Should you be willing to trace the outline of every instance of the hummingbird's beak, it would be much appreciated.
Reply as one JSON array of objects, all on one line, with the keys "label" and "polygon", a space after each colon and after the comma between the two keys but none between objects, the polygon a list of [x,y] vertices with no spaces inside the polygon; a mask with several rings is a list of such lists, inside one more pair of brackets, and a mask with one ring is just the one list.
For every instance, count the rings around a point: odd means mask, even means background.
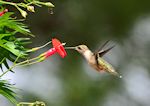
[{"label": "hummingbird's beak", "polygon": [[65,49],[71,49],[76,50],[76,47],[65,47]]}]

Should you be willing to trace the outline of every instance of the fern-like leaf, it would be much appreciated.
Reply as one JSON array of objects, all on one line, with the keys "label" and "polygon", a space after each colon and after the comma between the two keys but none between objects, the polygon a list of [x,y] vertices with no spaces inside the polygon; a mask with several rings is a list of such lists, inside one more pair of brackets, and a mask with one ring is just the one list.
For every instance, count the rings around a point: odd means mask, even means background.
[{"label": "fern-like leaf", "polygon": [[[14,62],[15,58],[16,57],[20,56],[21,58],[25,58],[23,57],[27,56],[26,51],[27,49],[23,46],[26,44],[30,43],[29,40],[31,39],[27,38],[17,38],[16,36],[17,32],[19,35],[19,33],[25,35],[32,35],[30,31],[27,27],[27,26],[22,23],[21,24],[21,20],[17,20],[14,18],[9,17],[14,13],[10,12],[7,12],[9,13],[5,13],[1,18],[0,16],[0,53],[1,51],[0,56],[0,63],[1,61],[0,67],[2,70],[2,65],[3,63],[8,70],[9,68],[9,67],[6,60],[7,59],[13,62]],[[5,59],[5,60],[2,59],[6,58]]]},{"label": "fern-like leaf", "polygon": [[15,104],[17,104],[16,97],[17,96],[15,92],[14,91],[16,88],[6,80],[1,80],[0,78],[0,94],[4,96],[11,102]]}]

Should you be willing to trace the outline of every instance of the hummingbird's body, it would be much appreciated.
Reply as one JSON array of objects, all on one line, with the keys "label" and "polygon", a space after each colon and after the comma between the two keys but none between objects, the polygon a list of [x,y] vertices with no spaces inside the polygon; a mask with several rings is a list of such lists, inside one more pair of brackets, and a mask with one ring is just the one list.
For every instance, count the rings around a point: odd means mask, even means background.
[{"label": "hummingbird's body", "polygon": [[90,66],[94,68],[95,70],[100,71],[98,72],[104,71],[108,72],[112,74],[120,77],[121,79],[121,77],[115,70],[112,66],[111,64],[110,64],[102,58],[103,55],[113,48],[113,47],[110,48],[106,50],[101,50],[97,52],[93,53],[86,45],[78,45],[80,46],[72,47],[69,49],[74,49],[78,51],[78,52],[84,56]]},{"label": "hummingbird's body", "polygon": [[83,55],[87,61],[89,65],[98,71],[100,69],[96,66],[98,65],[94,65],[97,64],[94,53],[91,52],[93,51],[87,50],[83,53]]}]

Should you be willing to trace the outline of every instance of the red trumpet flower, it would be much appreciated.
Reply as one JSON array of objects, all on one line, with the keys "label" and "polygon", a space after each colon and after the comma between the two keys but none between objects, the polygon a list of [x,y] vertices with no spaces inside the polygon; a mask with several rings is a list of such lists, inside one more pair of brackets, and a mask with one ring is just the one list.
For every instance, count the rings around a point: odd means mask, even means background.
[{"label": "red trumpet flower", "polygon": [[0,12],[0,16],[4,15],[7,11],[8,13],[8,9],[6,9]]},{"label": "red trumpet flower", "polygon": [[[21,62],[16,65],[25,65],[23,66],[28,65],[29,65],[37,63],[42,61],[46,59],[50,56],[56,53],[58,53],[63,59],[67,54],[63,46],[64,44],[65,43],[61,43],[58,39],[54,38],[53,37],[52,42],[53,48],[52,48],[38,56],[34,58]],[[34,50],[38,49],[41,47],[35,49],[34,47]]]},{"label": "red trumpet flower", "polygon": [[67,54],[63,46],[59,40],[55,38],[51,40],[53,41],[52,42],[53,46],[56,50],[59,55],[63,58],[67,55]]},{"label": "red trumpet flower", "polygon": [[41,55],[45,58],[47,58],[52,55],[56,53],[58,53],[63,59],[67,54],[62,44],[58,39],[54,38],[53,37],[52,42],[53,48],[49,49],[48,51]]}]

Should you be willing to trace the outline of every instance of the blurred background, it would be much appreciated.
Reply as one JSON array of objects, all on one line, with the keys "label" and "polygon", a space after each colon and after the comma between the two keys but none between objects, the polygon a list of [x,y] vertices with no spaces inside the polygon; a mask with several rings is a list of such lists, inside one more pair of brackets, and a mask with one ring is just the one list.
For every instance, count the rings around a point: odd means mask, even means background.
[{"label": "blurred background", "polygon": [[[63,60],[59,55],[54,55],[43,62],[33,65],[25,67],[19,67],[15,68],[16,74],[10,73],[5,76],[5,79],[10,79],[11,83],[14,83],[19,90],[16,91],[21,97],[18,101],[34,102],[38,100],[46,103],[46,106],[150,106],[149,97],[150,99],[150,54],[149,56],[150,48],[150,6],[149,8],[150,0],[144,0],[140,1],[134,0],[64,0],[50,0],[56,6],[53,10],[53,14],[51,14],[52,11],[46,8],[36,8],[36,13],[32,14],[30,13],[27,18],[26,23],[36,37],[32,38],[32,43],[29,47],[36,47],[44,44],[55,37],[66,43],[66,46],[75,46],[81,44],[85,44],[93,51],[100,47],[106,40],[111,40],[111,43],[107,46],[117,45],[109,52],[103,58],[112,64],[114,67],[124,78],[120,79],[107,73],[100,73],[91,68],[80,54],[72,50],[67,50],[68,55]],[[0,104],[3,106],[13,106],[6,99],[0,96]],[[47,50],[51,47],[51,45],[31,55],[32,58]]]}]

